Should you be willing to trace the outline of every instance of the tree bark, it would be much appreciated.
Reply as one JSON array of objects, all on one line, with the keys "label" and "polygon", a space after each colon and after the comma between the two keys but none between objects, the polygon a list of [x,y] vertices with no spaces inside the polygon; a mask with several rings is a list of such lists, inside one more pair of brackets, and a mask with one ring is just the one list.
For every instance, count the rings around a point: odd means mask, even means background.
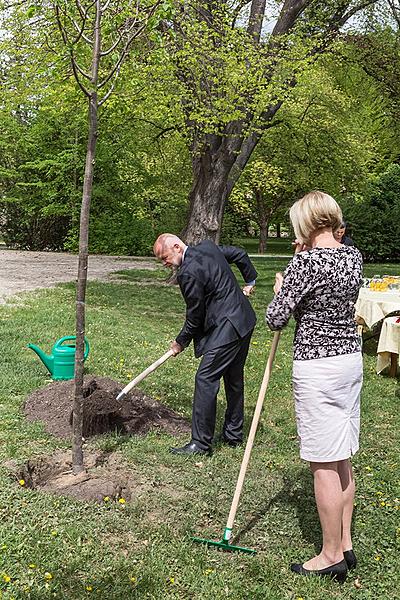
[{"label": "tree bark", "polygon": [[75,362],[75,391],[73,409],[72,469],[75,474],[84,471],[82,442],[83,422],[83,397],[84,363],[85,310],[86,289],[87,285],[88,253],[90,204],[92,192],[97,135],[98,119],[98,100],[97,89],[101,47],[100,23],[101,19],[101,5],[100,0],[96,0],[96,17],[95,21],[92,68],[92,77],[91,82],[93,91],[89,94],[89,127],[80,219],[79,254],[76,299],[76,339]]},{"label": "tree bark", "polygon": [[258,224],[260,229],[259,238],[259,246],[258,251],[260,254],[264,254],[266,250],[267,242],[269,219],[271,214],[271,210],[266,209],[263,194],[260,190],[255,190],[255,194],[257,206],[258,218]]},{"label": "tree bark", "polygon": [[97,93],[93,92],[89,100],[89,129],[86,159],[80,220],[79,254],[76,299],[76,341],[75,364],[75,392],[73,408],[73,429],[72,458],[73,472],[78,473],[84,470],[83,463],[82,435],[83,427],[83,393],[84,359],[85,311],[85,304],[87,280],[88,258],[89,216],[94,170],[94,161],[97,138]]}]

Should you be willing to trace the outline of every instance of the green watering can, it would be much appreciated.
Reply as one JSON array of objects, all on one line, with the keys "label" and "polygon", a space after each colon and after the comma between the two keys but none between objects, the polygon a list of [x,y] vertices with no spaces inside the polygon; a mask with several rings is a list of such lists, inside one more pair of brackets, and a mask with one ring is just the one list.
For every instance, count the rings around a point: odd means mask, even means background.
[{"label": "green watering can", "polygon": [[[64,345],[64,342],[70,340],[75,340],[77,336],[64,336],[55,343],[52,349],[52,354],[50,355],[45,354],[40,348],[33,344],[28,344],[28,348],[32,349],[39,357],[49,371],[53,380],[68,380],[74,378],[75,358],[75,344],[70,344]],[[85,336],[85,342],[84,359],[85,361],[89,353],[89,343]]]}]

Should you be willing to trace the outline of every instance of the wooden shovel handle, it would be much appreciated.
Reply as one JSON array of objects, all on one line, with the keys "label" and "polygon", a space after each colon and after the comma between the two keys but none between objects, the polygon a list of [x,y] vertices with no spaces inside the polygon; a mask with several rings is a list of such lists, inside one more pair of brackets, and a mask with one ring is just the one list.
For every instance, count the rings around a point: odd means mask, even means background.
[{"label": "wooden shovel handle", "polygon": [[151,373],[164,363],[167,359],[174,355],[174,351],[170,350],[167,352],[156,361],[147,368],[129,383],[122,391],[119,395],[119,398],[127,394],[130,390],[144,379]]},{"label": "wooden shovel handle", "polygon": [[236,486],[226,527],[230,530],[233,528],[234,521],[246,472],[252,449],[257,428],[264,400],[270,377],[272,366],[275,356],[280,336],[281,331],[275,331],[273,340],[264,375],[253,417],[251,426]]}]

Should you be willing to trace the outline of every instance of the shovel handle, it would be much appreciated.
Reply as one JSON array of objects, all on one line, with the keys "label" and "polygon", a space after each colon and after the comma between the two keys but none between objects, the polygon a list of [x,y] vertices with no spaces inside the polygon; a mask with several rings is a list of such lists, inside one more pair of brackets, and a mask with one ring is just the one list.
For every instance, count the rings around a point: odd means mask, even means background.
[{"label": "shovel handle", "polygon": [[175,353],[171,350],[168,351],[156,361],[147,368],[129,383],[117,396],[117,400],[121,398],[125,395],[135,386],[139,383],[160,366],[169,358]]},{"label": "shovel handle", "polygon": [[259,393],[257,402],[249,433],[241,466],[231,507],[226,526],[225,535],[229,539],[232,530],[237,509],[243,484],[254,441],[255,436],[265,396],[269,381],[272,367],[276,352],[280,336],[280,331],[276,331],[274,335],[261,387]]}]

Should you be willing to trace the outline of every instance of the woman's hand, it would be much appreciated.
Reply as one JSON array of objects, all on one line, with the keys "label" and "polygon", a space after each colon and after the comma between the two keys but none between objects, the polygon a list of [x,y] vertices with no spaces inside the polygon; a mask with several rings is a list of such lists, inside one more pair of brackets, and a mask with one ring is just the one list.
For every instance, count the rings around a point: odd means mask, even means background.
[{"label": "woman's hand", "polygon": [[282,286],[283,282],[283,276],[281,272],[277,272],[275,278],[275,283],[273,289],[275,294],[278,294]]},{"label": "woman's hand", "polygon": [[296,254],[303,251],[310,249],[305,243],[303,243],[296,239],[292,242],[292,246],[294,250],[295,255]]}]

